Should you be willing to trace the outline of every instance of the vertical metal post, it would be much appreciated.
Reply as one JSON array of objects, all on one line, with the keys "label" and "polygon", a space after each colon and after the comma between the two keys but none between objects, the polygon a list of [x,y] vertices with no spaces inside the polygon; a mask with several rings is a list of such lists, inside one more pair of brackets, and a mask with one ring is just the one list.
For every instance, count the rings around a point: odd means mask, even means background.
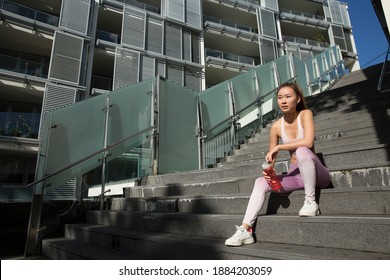
[{"label": "vertical metal post", "polygon": [[151,171],[152,175],[158,175],[159,153],[159,108],[160,80],[163,78],[158,74],[154,79],[154,83],[152,87],[151,100],[151,121],[153,122],[152,126],[154,127],[153,134],[151,138],[151,152],[152,150],[151,159]]},{"label": "vertical metal post", "polygon": [[28,229],[25,247],[24,256],[28,256],[35,255],[39,252],[39,246],[38,241],[39,237],[40,223],[42,211],[43,203],[43,192],[37,193],[36,192],[37,185],[34,185],[33,190],[33,195],[31,205],[30,215],[29,220]]},{"label": "vertical metal post", "polygon": [[106,102],[106,106],[104,110],[106,115],[105,119],[104,136],[104,141],[103,145],[104,149],[102,161],[102,183],[100,199],[100,210],[104,210],[104,202],[105,186],[106,178],[107,158],[107,149],[106,151],[108,144],[108,128],[109,118],[110,98],[108,94],[107,93]]}]

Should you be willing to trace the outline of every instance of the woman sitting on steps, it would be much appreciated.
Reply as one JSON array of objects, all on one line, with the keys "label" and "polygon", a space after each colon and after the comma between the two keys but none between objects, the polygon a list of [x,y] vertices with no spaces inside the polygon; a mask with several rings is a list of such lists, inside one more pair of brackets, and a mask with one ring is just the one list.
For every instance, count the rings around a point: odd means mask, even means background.
[{"label": "woman sitting on steps", "polygon": [[[299,212],[299,216],[315,216],[320,214],[318,205],[315,200],[315,188],[326,188],[330,182],[330,175],[328,170],[317,157],[314,152],[314,124],[312,112],[308,109],[301,89],[297,83],[287,83],[280,86],[277,92],[277,101],[279,108],[284,116],[274,122],[270,131],[270,138],[269,151],[266,156],[266,160],[271,164],[272,168],[275,164],[277,155],[280,150],[287,150],[291,155],[288,174],[283,175],[279,175],[278,178],[283,188],[277,192],[289,192],[304,189],[305,195],[305,200],[303,206]],[[255,182],[253,191],[249,200],[246,212],[241,226],[236,226],[237,230],[233,236],[226,240],[225,245],[230,246],[239,246],[254,243],[252,227],[263,205],[267,193],[272,191],[269,183],[271,179],[264,171],[264,177],[258,178]],[[283,141],[279,145],[279,139]]]}]

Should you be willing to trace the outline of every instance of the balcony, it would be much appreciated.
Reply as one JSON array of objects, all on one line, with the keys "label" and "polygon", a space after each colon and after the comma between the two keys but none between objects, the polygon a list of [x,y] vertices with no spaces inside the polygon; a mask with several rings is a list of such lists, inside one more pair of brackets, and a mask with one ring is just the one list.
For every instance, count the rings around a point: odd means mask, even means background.
[{"label": "balcony", "polygon": [[35,21],[40,22],[54,26],[58,26],[58,17],[52,15],[47,13],[42,12],[38,10],[27,7],[7,0],[0,0],[0,8],[1,10],[16,14],[25,17],[29,18]]},{"label": "balcony", "polygon": [[112,85],[113,81],[112,78],[105,77],[101,76],[93,75],[92,77],[91,88],[95,89],[95,92],[99,92],[99,90],[101,90],[105,92],[107,91],[111,91],[112,89]]},{"label": "balcony", "polygon": [[284,9],[280,9],[280,18],[284,20],[287,20],[293,22],[299,22],[305,24],[309,24],[318,27],[328,28],[330,24],[331,23],[327,22],[324,16],[307,13],[292,10]]},{"label": "balcony", "polygon": [[205,48],[206,56],[206,63],[210,66],[215,66],[224,68],[229,67],[237,70],[241,70],[245,68],[252,68],[261,63],[260,62],[259,58],[257,58],[229,53],[213,49],[209,49]]},{"label": "balcony", "polygon": [[22,104],[4,103],[0,103],[0,136],[6,136],[28,138],[37,138],[38,136],[39,127],[41,115],[40,106],[36,105]]},{"label": "balcony", "polygon": [[42,59],[38,57],[35,61],[33,60],[24,59],[22,55],[11,56],[11,55],[0,54],[0,69],[2,70],[19,73],[27,75],[46,79],[48,76],[49,65],[42,62],[36,61]]},{"label": "balcony", "polygon": [[321,51],[325,48],[329,48],[330,44],[326,42],[317,41],[304,38],[295,37],[289,36],[283,36],[283,40],[286,44],[300,47],[302,49],[310,50],[315,49],[313,50]]},{"label": "balcony", "polygon": [[144,10],[158,14],[160,14],[160,8],[155,6],[146,4],[139,1],[133,0],[111,0],[111,2],[118,2],[124,4],[130,5]]},{"label": "balcony", "polygon": [[257,41],[258,29],[253,27],[228,21],[221,19],[209,16],[204,16],[204,25],[205,29],[209,32],[215,33],[228,36],[235,38],[242,39],[252,42]]},{"label": "balcony", "polygon": [[101,40],[114,43],[117,44],[119,43],[119,35],[114,33],[104,31],[100,30],[97,30],[96,37],[99,40]]}]

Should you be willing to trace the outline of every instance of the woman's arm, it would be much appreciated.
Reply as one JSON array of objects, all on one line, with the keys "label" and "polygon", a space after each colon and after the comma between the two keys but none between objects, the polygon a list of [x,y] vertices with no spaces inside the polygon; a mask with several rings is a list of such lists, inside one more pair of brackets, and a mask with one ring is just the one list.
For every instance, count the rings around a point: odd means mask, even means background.
[{"label": "woman's arm", "polygon": [[267,155],[266,156],[266,160],[272,164],[273,165],[274,165],[276,160],[278,150],[272,153],[271,153],[278,145],[279,142],[280,120],[278,120],[271,126],[270,135],[269,151]]},{"label": "woman's arm", "polygon": [[314,145],[314,141],[315,131],[313,116],[312,112],[310,110],[306,109],[307,110],[302,110],[300,115],[301,117],[302,125],[304,129],[304,138],[294,142],[286,144],[279,144],[272,147],[272,149],[270,145],[270,151],[269,153],[271,158],[273,154],[277,154],[279,150],[294,150],[298,148],[303,146],[307,147],[311,149]]}]

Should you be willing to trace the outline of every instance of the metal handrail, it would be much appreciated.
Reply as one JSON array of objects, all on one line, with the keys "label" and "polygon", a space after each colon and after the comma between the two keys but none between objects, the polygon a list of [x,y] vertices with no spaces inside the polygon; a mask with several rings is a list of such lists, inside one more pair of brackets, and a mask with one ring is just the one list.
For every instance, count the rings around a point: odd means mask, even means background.
[{"label": "metal handrail", "polygon": [[109,145],[105,148],[99,150],[81,159],[64,166],[38,180],[35,181],[25,186],[27,188],[31,187],[48,179],[63,172],[64,171],[79,164],[80,163],[84,162],[89,159],[92,158],[97,155],[107,151],[114,147],[115,147],[124,142],[132,138],[142,134],[148,131],[155,129],[155,127],[149,127],[121,140],[118,141],[110,145]]},{"label": "metal handrail", "polygon": [[377,88],[378,91],[381,91],[382,87],[382,85],[386,69],[386,65],[388,58],[388,57],[390,50],[390,46],[389,46],[386,53],[385,60],[384,60],[381,72],[380,77]]},{"label": "metal handrail", "polygon": [[[256,99],[241,109],[242,110],[236,111],[236,113],[235,114],[228,117],[211,127],[206,130],[203,131],[203,133],[206,133],[211,131],[220,126],[226,122],[233,119],[242,112],[254,105],[257,104],[261,103],[261,100],[267,97],[273,93],[279,88],[277,87],[275,87],[275,88],[266,93],[266,94],[256,97]],[[296,75],[295,77],[289,79],[286,83],[290,82],[296,79]]]},{"label": "metal handrail", "polygon": [[[107,154],[105,152],[112,148],[117,146],[122,143],[132,138],[140,135],[146,132],[155,130],[154,125],[129,136],[118,141],[83,158],[67,165],[27,185],[26,187],[34,187],[33,191],[30,214],[27,236],[24,255],[36,254],[38,251],[37,246],[39,237],[40,227],[41,212],[43,203],[43,192],[38,194],[35,191],[36,185],[64,171],[101,153],[104,153],[103,158],[103,165],[106,161]],[[104,181],[102,183],[102,193],[100,197],[100,204],[102,209],[104,201],[104,194],[105,194],[103,185]],[[43,189],[48,186],[42,186]],[[104,173],[104,165],[102,168]]]}]

